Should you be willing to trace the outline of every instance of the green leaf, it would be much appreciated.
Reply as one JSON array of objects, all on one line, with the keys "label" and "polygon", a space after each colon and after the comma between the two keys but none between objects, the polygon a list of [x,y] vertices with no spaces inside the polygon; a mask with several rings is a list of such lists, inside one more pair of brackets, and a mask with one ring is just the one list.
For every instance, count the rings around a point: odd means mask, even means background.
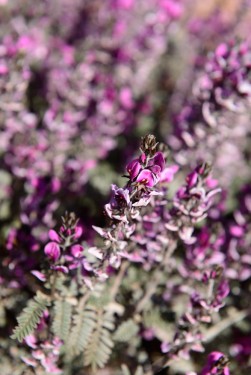
[{"label": "green leaf", "polygon": [[72,357],[79,354],[83,351],[86,346],[94,328],[96,323],[96,310],[89,306],[87,306],[84,310],[80,310],[73,316],[73,320],[74,324],[70,333],[69,339],[66,344],[68,357]]},{"label": "green leaf", "polygon": [[115,341],[122,342],[127,342],[138,333],[139,329],[138,325],[131,319],[129,319],[121,324],[117,329],[113,337]]},{"label": "green leaf", "polygon": [[48,297],[40,292],[38,292],[34,299],[29,301],[28,305],[17,319],[19,325],[15,328],[11,337],[13,339],[17,339],[21,343],[25,337],[33,333],[39,323],[44,311],[46,310],[46,308],[50,303]]},{"label": "green leaf", "polygon": [[84,365],[92,367],[93,371],[96,371],[97,367],[103,368],[108,361],[112,352],[113,344],[114,346],[111,336],[110,330],[114,329],[114,325],[113,320],[114,320],[113,315],[107,312],[105,314],[103,310],[98,310],[96,316],[95,328],[92,333],[89,339],[86,347],[84,353]]},{"label": "green leaf", "polygon": [[52,331],[53,329],[54,334],[63,340],[66,340],[68,336],[70,328],[71,322],[72,305],[65,300],[59,300],[54,303],[54,318],[52,326]]}]

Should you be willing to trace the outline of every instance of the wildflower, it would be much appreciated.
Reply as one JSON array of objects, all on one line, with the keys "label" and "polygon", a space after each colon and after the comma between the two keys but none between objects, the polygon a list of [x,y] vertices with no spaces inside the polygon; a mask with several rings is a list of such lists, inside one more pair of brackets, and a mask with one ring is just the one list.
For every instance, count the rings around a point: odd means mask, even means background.
[{"label": "wildflower", "polygon": [[60,255],[60,249],[59,245],[55,242],[50,242],[45,246],[44,251],[45,253],[52,262],[56,262],[59,259]]},{"label": "wildflower", "polygon": [[223,353],[215,351],[216,352],[211,352],[208,356],[207,360],[207,364],[204,368],[200,374],[201,375],[230,375],[229,369],[227,365],[228,365],[228,360],[226,356],[225,357]]}]

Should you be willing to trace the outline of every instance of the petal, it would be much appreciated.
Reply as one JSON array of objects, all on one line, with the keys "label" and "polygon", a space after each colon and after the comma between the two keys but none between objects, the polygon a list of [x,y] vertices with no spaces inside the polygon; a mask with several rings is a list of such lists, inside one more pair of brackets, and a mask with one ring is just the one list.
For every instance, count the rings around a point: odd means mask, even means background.
[{"label": "petal", "polygon": [[71,248],[71,253],[73,256],[77,258],[80,257],[84,249],[83,246],[82,246],[78,244],[74,245]]},{"label": "petal", "polygon": [[45,246],[44,251],[46,255],[47,255],[49,259],[55,262],[59,259],[60,255],[60,249],[59,245],[55,242],[50,242]]},{"label": "petal", "polygon": [[194,187],[197,183],[198,179],[198,173],[194,171],[195,172],[190,173],[186,178],[186,183],[187,181],[188,188],[190,188]]},{"label": "petal", "polygon": [[126,168],[129,174],[131,179],[135,179],[139,173],[141,169],[141,165],[138,160],[139,159],[135,159],[129,163]]},{"label": "petal", "polygon": [[69,271],[67,267],[63,266],[52,266],[51,268],[56,271],[61,272],[67,274],[69,273]]},{"label": "petal", "polygon": [[176,165],[172,165],[164,169],[161,174],[160,178],[160,182],[171,182],[173,180],[174,176],[179,169],[180,168]]},{"label": "petal", "polygon": [[145,185],[145,186],[152,187],[158,182],[158,178],[148,169],[145,169],[141,171],[136,180],[136,181],[141,183]]},{"label": "petal", "polygon": [[46,281],[46,276],[44,274],[37,270],[32,270],[31,273],[41,281],[44,282]]},{"label": "petal", "polygon": [[49,234],[48,232],[49,238],[52,242],[53,241],[60,243],[60,238],[56,231],[51,229],[50,231],[49,229]]},{"label": "petal", "polygon": [[74,239],[76,239],[80,238],[83,232],[83,231],[82,227],[78,226],[76,226],[74,230],[75,234],[74,235]]},{"label": "petal", "polygon": [[151,161],[151,164],[154,165],[158,165],[160,168],[162,172],[165,166],[165,160],[163,155],[162,152],[157,152],[154,157]]}]

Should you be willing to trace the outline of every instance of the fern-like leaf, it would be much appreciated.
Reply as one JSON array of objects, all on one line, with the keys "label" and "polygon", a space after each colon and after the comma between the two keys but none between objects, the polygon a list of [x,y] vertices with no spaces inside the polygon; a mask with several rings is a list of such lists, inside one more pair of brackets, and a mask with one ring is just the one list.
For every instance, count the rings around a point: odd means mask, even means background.
[{"label": "fern-like leaf", "polygon": [[122,342],[127,342],[138,333],[139,329],[138,325],[131,319],[128,319],[128,320],[122,323],[117,329],[113,337],[115,341]]},{"label": "fern-like leaf", "polygon": [[71,322],[72,305],[65,300],[57,300],[54,304],[54,318],[52,326],[52,331],[53,329],[54,334],[63,340],[66,340],[68,336],[70,328]]},{"label": "fern-like leaf", "polygon": [[86,346],[94,328],[96,323],[96,311],[89,306],[87,306],[84,310],[80,310],[73,316],[73,320],[74,324],[72,329],[70,333],[69,339],[67,345],[67,354],[71,357],[79,354],[83,351]]},{"label": "fern-like leaf", "polygon": [[31,334],[35,329],[39,323],[44,311],[45,311],[46,307],[50,304],[49,300],[46,295],[45,295],[40,292],[38,292],[34,299],[29,301],[28,305],[17,319],[19,325],[15,328],[11,337],[13,339],[17,339],[21,343],[25,337]]},{"label": "fern-like leaf", "polygon": [[114,329],[113,317],[109,312],[104,313],[101,309],[97,311],[95,329],[90,337],[84,353],[84,365],[92,367],[93,371],[96,371],[97,367],[103,368],[108,361],[112,351],[113,345],[114,345],[111,336],[110,330]]}]

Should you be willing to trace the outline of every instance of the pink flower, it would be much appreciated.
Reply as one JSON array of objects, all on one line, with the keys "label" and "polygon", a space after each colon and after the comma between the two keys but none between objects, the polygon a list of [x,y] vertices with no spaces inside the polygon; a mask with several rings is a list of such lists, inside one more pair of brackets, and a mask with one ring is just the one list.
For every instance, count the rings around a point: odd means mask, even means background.
[{"label": "pink flower", "polygon": [[189,189],[195,186],[196,186],[198,179],[198,173],[195,171],[193,171],[193,172],[189,174],[186,178],[186,181]]},{"label": "pink flower", "polygon": [[128,164],[126,168],[128,173],[129,173],[131,181],[132,180],[133,180],[137,177],[139,173],[142,168],[141,169],[141,165],[138,160],[139,159],[135,159],[133,160]]},{"label": "pink flower", "polygon": [[131,90],[128,88],[122,88],[119,97],[120,97],[120,101],[121,103],[125,108],[130,109],[132,108],[134,103],[133,102]]},{"label": "pink flower", "polygon": [[32,270],[31,273],[41,281],[44,282],[46,281],[46,276],[41,272],[37,270]]},{"label": "pink flower", "polygon": [[156,185],[158,181],[158,179],[156,175],[148,169],[143,169],[139,174],[136,180],[138,182],[148,187],[152,187]]},{"label": "pink flower", "polygon": [[60,242],[60,238],[56,231],[51,229],[50,228],[48,235],[49,233],[49,237],[51,241],[55,241],[59,243]]},{"label": "pink flower", "polygon": [[232,236],[237,237],[239,238],[243,236],[245,232],[243,227],[236,225],[232,225],[230,228],[230,232]]},{"label": "pink flower", "polygon": [[154,159],[151,159],[149,163],[149,167],[155,166],[159,166],[160,167],[160,171],[164,171],[163,170],[165,166],[165,160],[163,155],[162,152],[157,152],[153,158]]},{"label": "pink flower", "polygon": [[75,258],[79,258],[81,255],[84,249],[81,245],[77,244],[76,244],[72,246],[71,249],[71,253]]},{"label": "pink flower", "polygon": [[83,231],[82,227],[81,227],[77,225],[74,230],[75,232],[74,239],[76,239],[80,238],[83,232]]},{"label": "pink flower", "polygon": [[174,177],[174,176],[179,169],[180,168],[176,165],[172,165],[164,169],[161,173],[160,182],[166,182],[168,183],[172,181]]},{"label": "pink flower", "polygon": [[200,375],[216,375],[220,373],[220,374],[225,375],[230,375],[229,369],[227,365],[228,360],[227,359],[222,352],[211,352],[208,356],[207,360],[207,364],[203,369]]},{"label": "pink flower", "polygon": [[60,249],[59,245],[55,242],[50,242],[45,246],[44,251],[45,253],[51,261],[55,262],[59,259],[60,255]]}]

